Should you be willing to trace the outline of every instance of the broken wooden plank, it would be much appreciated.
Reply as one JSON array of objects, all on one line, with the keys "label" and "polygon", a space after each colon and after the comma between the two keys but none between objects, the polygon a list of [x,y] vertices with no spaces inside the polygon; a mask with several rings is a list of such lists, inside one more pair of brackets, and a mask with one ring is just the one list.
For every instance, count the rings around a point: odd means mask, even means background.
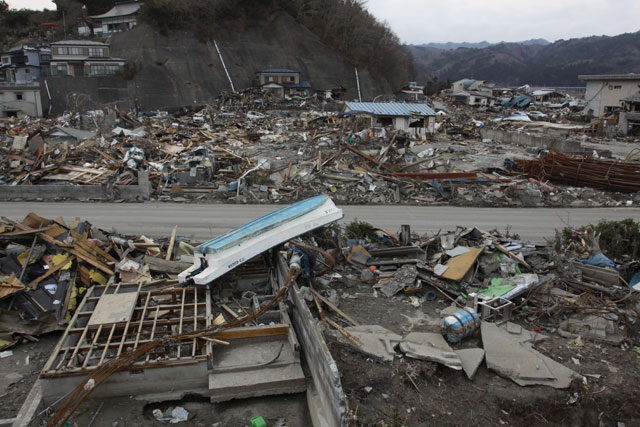
[{"label": "broken wooden plank", "polygon": [[519,258],[512,252],[503,246],[497,243],[495,243],[496,248],[500,251],[528,269],[531,269],[531,266],[523,260]]},{"label": "broken wooden plank", "polygon": [[469,248],[469,252],[454,257],[449,260],[446,265],[448,268],[440,277],[444,279],[452,280],[457,282],[463,279],[469,270],[473,265],[483,250],[483,247]]},{"label": "broken wooden plank", "polygon": [[167,251],[166,257],[165,259],[170,262],[173,249],[175,243],[175,239],[178,227],[178,225],[176,225],[173,229]]},{"label": "broken wooden plank", "polygon": [[131,319],[138,297],[138,292],[129,292],[131,293],[113,294],[102,295],[99,300],[88,322],[88,326],[99,325],[106,325],[123,322],[127,322]]},{"label": "broken wooden plank", "polygon": [[310,288],[313,294],[324,303],[332,310],[335,312],[354,326],[358,326],[358,323],[337,307],[333,304],[326,298],[313,289],[311,288]]},{"label": "broken wooden plank", "polygon": [[278,335],[285,335],[289,333],[289,326],[280,324],[281,325],[267,326],[262,326],[243,328],[237,328],[216,332],[213,336],[218,339],[225,340],[259,337],[273,336]]},{"label": "broken wooden plank", "polygon": [[28,286],[32,288],[46,278],[50,276],[55,273],[61,269],[66,265],[75,260],[75,256],[71,256],[71,257],[62,261],[61,263],[57,264],[42,275],[35,279],[30,282]]}]

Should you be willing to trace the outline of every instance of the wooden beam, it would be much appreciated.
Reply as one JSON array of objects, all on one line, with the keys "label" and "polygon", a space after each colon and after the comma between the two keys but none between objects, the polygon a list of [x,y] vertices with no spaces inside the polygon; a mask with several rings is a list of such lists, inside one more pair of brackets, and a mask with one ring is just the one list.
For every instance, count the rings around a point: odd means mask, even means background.
[{"label": "wooden beam", "polygon": [[167,251],[166,257],[165,259],[170,262],[173,249],[175,243],[175,239],[178,227],[178,225],[176,225],[173,229]]},{"label": "wooden beam", "polygon": [[214,334],[215,338],[223,340],[239,339],[244,338],[263,337],[270,336],[285,335],[289,333],[289,325],[273,325],[275,326],[258,327],[240,328],[230,329],[218,332]]},{"label": "wooden beam", "polygon": [[51,227],[44,227],[42,228],[34,229],[17,231],[5,233],[0,234],[0,236],[5,237],[12,237],[26,235],[48,231]]},{"label": "wooden beam", "polygon": [[63,261],[59,264],[57,264],[42,275],[32,281],[27,285],[32,288],[46,278],[50,276],[58,271],[63,267],[69,263],[74,261],[76,256],[72,256],[67,259]]},{"label": "wooden beam", "polygon": [[310,288],[313,294],[324,303],[332,310],[338,314],[354,326],[358,326],[358,323],[338,308],[327,299],[320,294],[312,288]]}]

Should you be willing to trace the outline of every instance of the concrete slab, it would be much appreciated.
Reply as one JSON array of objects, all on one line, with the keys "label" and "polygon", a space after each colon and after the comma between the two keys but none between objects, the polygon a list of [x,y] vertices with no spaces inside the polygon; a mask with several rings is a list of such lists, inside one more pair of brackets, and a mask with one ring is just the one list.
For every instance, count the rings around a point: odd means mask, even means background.
[{"label": "concrete slab", "polygon": [[209,377],[209,385],[210,401],[219,402],[237,398],[243,398],[277,394],[302,392],[306,390],[305,378],[297,355],[293,350],[286,335],[230,340],[230,346],[217,346],[212,351],[212,367]]},{"label": "concrete slab", "polygon": [[504,327],[511,336],[512,338],[521,343],[529,343],[534,344],[548,339],[548,336],[534,331],[530,331],[522,328],[521,326],[511,322],[507,322]]},{"label": "concrete slab", "polygon": [[576,315],[561,323],[559,332],[562,336],[569,337],[580,337],[588,339],[593,339],[605,342],[614,345],[618,345],[623,341],[623,337],[619,334],[613,321],[599,316],[589,315],[583,317],[579,315]]},{"label": "concrete slab", "polygon": [[573,379],[577,376],[575,372],[534,350],[529,343],[519,341],[520,338],[514,338],[507,330],[490,323],[484,322],[480,325],[487,366],[501,375],[511,379],[521,386],[532,385],[545,385],[560,389],[568,387]]},{"label": "concrete slab", "polygon": [[379,325],[360,325],[356,326],[344,328],[350,333],[357,337],[362,345],[356,348],[360,351],[373,357],[386,361],[392,361],[396,354],[395,347],[403,340],[402,336],[395,333]]},{"label": "concrete slab", "polygon": [[408,357],[439,363],[456,370],[461,370],[463,366],[461,361],[457,354],[450,347],[441,334],[435,333],[426,333],[412,332],[405,336],[399,347],[402,352]]},{"label": "concrete slab", "polygon": [[455,350],[455,352],[458,356],[461,361],[463,370],[471,381],[480,365],[484,359],[485,353],[484,349],[478,348],[471,348],[469,349],[465,349]]}]

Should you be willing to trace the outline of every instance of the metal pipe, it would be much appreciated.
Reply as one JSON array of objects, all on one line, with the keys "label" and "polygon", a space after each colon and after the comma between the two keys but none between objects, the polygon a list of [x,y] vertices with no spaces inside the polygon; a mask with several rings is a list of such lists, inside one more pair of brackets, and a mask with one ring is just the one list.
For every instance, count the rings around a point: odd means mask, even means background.
[{"label": "metal pipe", "polygon": [[214,40],[213,42],[219,57],[221,61],[222,65],[230,84],[232,91],[235,92],[234,84],[233,83],[220,51],[218,47],[217,42]]}]

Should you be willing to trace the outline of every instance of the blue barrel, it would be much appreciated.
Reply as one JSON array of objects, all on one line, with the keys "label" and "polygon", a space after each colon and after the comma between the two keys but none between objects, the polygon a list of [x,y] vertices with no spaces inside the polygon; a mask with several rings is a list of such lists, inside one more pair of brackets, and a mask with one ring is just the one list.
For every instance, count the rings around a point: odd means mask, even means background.
[{"label": "blue barrel", "polygon": [[449,343],[459,343],[465,338],[471,335],[480,326],[480,319],[478,313],[473,308],[465,307],[443,318],[441,327],[442,333]]}]

